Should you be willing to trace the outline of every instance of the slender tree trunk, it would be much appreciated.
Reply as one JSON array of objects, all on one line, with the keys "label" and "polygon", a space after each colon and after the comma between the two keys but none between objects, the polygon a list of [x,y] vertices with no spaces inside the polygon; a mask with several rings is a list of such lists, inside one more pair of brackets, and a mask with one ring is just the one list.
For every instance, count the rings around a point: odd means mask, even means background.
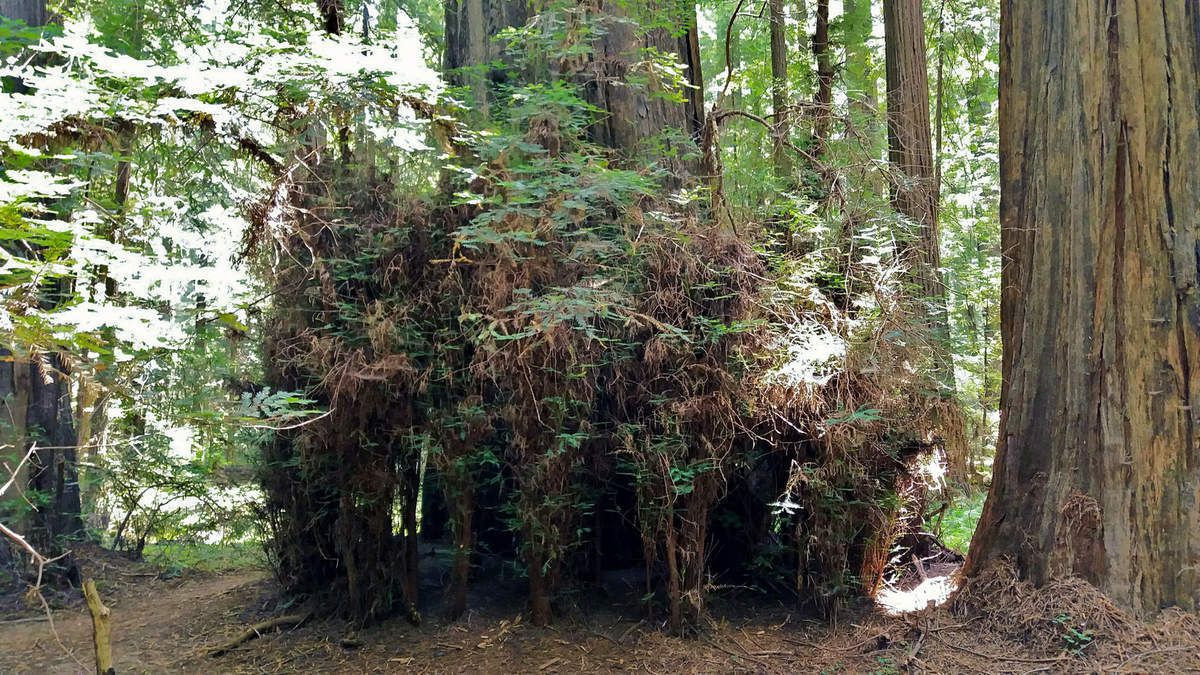
[{"label": "slender tree trunk", "polygon": [[467,476],[465,480],[455,481],[458,486],[452,497],[453,509],[454,559],[449,587],[447,593],[447,617],[452,620],[457,620],[467,609],[467,594],[469,586],[471,561],[473,553],[473,520],[475,504],[474,499],[473,476]]},{"label": "slender tree trunk", "polygon": [[420,538],[418,517],[419,495],[421,484],[420,465],[418,453],[407,453],[410,459],[401,462],[404,468],[399,477],[402,495],[401,514],[403,569],[403,587],[406,601],[410,608],[417,608],[419,601],[419,546]]},{"label": "slender tree trunk", "polygon": [[788,103],[787,88],[788,80],[786,30],[783,0],[769,0],[770,41],[772,110],[774,114],[773,145],[773,165],[777,179],[786,181],[791,179],[791,167],[785,143],[789,129],[787,107]]},{"label": "slender tree trunk", "polygon": [[824,154],[828,142],[832,117],[832,92],[835,72],[830,49],[829,26],[829,0],[817,0],[816,13],[816,25],[812,43],[812,52],[817,62],[817,91],[814,103],[816,108],[814,128],[814,155],[818,157]]},{"label": "slender tree trunk", "polygon": [[1034,584],[1071,573],[1089,580],[1125,608],[1148,615],[1171,604],[1194,609],[1200,601],[1200,277],[1200,98],[1200,6],[1173,0],[1064,0],[1053,5],[1006,0],[1002,2],[1000,103],[1001,217],[1004,255],[1002,307],[1003,363],[1002,421],[992,488],[970,551],[966,572],[977,575],[988,563],[1007,558]]},{"label": "slender tree trunk", "polygon": [[944,120],[945,58],[945,18],[946,4],[945,0],[941,0],[939,8],[939,21],[937,41],[936,92],[934,107],[935,115],[935,138],[934,145],[935,183],[938,187],[939,193],[942,183],[942,160],[943,154]]},{"label": "slender tree trunk", "polygon": [[546,569],[544,558],[540,553],[534,552],[529,555],[528,567],[531,623],[536,626],[547,626],[551,622],[552,614],[552,607],[551,603],[553,591],[550,581],[550,575]]}]

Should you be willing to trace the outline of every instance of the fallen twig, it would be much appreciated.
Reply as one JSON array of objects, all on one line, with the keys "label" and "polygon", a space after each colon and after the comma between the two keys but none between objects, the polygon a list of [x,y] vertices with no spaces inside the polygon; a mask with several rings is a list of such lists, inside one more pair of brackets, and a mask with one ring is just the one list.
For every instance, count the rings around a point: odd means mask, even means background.
[{"label": "fallen twig", "polygon": [[1050,658],[1032,659],[1008,656],[987,654],[979,652],[963,646],[955,644],[942,638],[934,633],[933,636],[947,646],[973,655],[984,659],[999,660],[1012,662],[1036,664],[1057,663],[1068,659],[1068,657],[1062,656]]},{"label": "fallen twig", "polygon": [[41,622],[49,620],[46,615],[40,615],[38,616],[5,620],[0,620],[0,625],[15,624],[26,623]]},{"label": "fallen twig", "polygon": [[918,633],[918,637],[906,655],[902,665],[907,666],[916,660],[917,655],[920,651],[926,636],[927,631],[917,627]]},{"label": "fallen twig", "polygon": [[1113,670],[1118,673],[1124,668],[1132,663],[1145,657],[1157,654],[1181,651],[1191,651],[1195,647],[1185,646],[1175,646],[1156,649],[1151,650],[1134,655],[1126,659]]},{"label": "fallen twig", "polygon": [[217,657],[248,641],[258,638],[262,633],[276,628],[299,625],[309,618],[310,613],[285,615],[266,620],[253,625],[233,639],[208,651],[208,657]]},{"label": "fallen twig", "polygon": [[832,651],[845,653],[854,651],[873,641],[877,641],[880,638],[888,638],[890,641],[890,633],[885,631],[863,640],[847,647],[840,647],[820,645],[812,642],[791,638],[783,638],[788,642],[820,650]]}]

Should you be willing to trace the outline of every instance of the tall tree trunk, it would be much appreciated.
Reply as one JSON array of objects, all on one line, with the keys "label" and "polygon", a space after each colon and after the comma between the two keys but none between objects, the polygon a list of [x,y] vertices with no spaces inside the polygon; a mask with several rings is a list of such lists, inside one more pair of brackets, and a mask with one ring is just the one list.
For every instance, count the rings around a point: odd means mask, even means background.
[{"label": "tall tree trunk", "polygon": [[80,498],[76,458],[76,439],[71,408],[69,367],[63,353],[54,353],[35,357],[30,365],[28,409],[26,417],[27,441],[36,448],[33,452],[29,474],[29,490],[39,496],[30,518],[29,539],[45,556],[57,555],[62,549],[62,540],[78,537],[84,531],[80,514]]},{"label": "tall tree trunk", "polygon": [[24,21],[28,26],[35,27],[44,26],[50,21],[45,0],[0,0],[0,16],[8,19]]},{"label": "tall tree trunk", "polygon": [[505,60],[503,45],[494,39],[501,30],[524,25],[532,16],[529,2],[520,0],[445,0],[444,10],[445,22],[445,49],[443,55],[444,72],[450,83],[470,88],[474,114],[481,119],[486,119],[489,113],[492,86],[505,76],[504,71],[491,69],[486,65]]},{"label": "tall tree trunk", "polygon": [[814,129],[814,155],[818,157],[824,154],[828,142],[832,117],[832,91],[835,72],[830,49],[829,26],[829,0],[817,0],[816,13],[816,24],[812,42],[812,52],[817,62],[817,91],[814,103],[816,107]]},{"label": "tall tree trunk", "polygon": [[788,132],[788,114],[786,109],[788,104],[787,87],[788,82],[786,29],[783,0],[769,0],[771,83],[772,111],[774,115],[773,162],[776,177],[782,181],[790,180],[791,167],[785,143]]},{"label": "tall tree trunk", "polygon": [[992,561],[1010,558],[1023,576],[1038,585],[1057,575],[1075,574],[1089,580],[1124,608],[1147,614],[1172,604],[1194,609],[1200,601],[1200,277],[1200,98],[1200,6],[1173,0],[1064,0],[1053,5],[1007,0],[1002,3],[1000,106],[1002,185],[1001,218],[1004,255],[1002,308],[1003,364],[1002,420],[992,488],[970,551],[967,574],[976,574]]},{"label": "tall tree trunk", "polygon": [[886,38],[887,117],[890,161],[897,175],[892,182],[892,202],[896,211],[912,220],[917,228],[916,236],[905,242],[911,277],[922,299],[928,303],[929,320],[935,337],[941,344],[936,365],[940,381],[948,389],[953,390],[953,370],[946,344],[948,333],[946,314],[946,287],[941,277],[938,221],[939,187],[936,183],[932,148],[924,19],[920,0],[886,0],[883,4]]},{"label": "tall tree trunk", "polygon": [[896,174],[892,181],[891,198],[894,209],[912,221],[917,229],[916,235],[903,238],[901,253],[909,268],[909,279],[920,299],[931,339],[932,368],[941,392],[934,409],[933,424],[944,439],[949,474],[953,482],[961,484],[969,480],[967,464],[969,453],[962,412],[954,399],[955,383],[947,308],[947,290],[941,271],[938,219],[939,187],[937,183],[932,145],[924,17],[920,0],[885,0],[883,4],[886,49],[887,113],[890,162]]}]

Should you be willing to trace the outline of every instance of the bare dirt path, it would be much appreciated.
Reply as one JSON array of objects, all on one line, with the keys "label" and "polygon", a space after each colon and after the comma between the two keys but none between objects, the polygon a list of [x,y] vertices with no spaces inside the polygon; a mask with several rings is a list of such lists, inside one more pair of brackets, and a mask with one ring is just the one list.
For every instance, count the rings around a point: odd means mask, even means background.
[{"label": "bare dirt path", "polygon": [[[203,575],[171,580],[144,578],[123,587],[103,599],[112,612],[113,651],[117,673],[157,673],[178,672],[182,664],[199,660],[206,644],[221,640],[226,625],[241,623],[239,618],[266,574],[260,570],[219,575]],[[54,611],[53,632],[49,622],[41,620],[0,623],[0,673],[68,673],[91,672],[93,665],[91,620],[84,606]],[[55,631],[62,644],[55,640]]]},{"label": "bare dirt path", "polygon": [[[589,601],[567,609],[553,628],[533,628],[524,621],[522,600],[491,589],[460,622],[444,622],[431,613],[419,627],[400,617],[361,630],[337,620],[312,621],[286,630],[265,634],[215,658],[207,653],[265,616],[279,614],[278,597],[264,571],[191,575],[169,581],[125,568],[101,576],[108,589],[104,599],[112,610],[116,670],[123,675],[134,673],[517,673],[866,673],[1199,672],[1200,617],[1176,612],[1151,628],[1150,640],[1128,641],[1092,618],[1087,621],[1089,645],[1065,642],[1053,607],[1042,621],[1029,601],[1043,604],[1043,595],[1020,598],[1021,612],[968,617],[953,615],[944,608],[922,610],[898,617],[864,607],[844,615],[838,625],[801,619],[793,609],[758,598],[754,603],[726,602],[714,608],[715,620],[696,638],[674,638],[642,613]],[[78,663],[57,644],[47,622],[0,623],[0,673],[89,673],[92,667],[91,624],[85,609],[75,606],[55,611],[55,629]],[[1087,599],[1082,586],[1056,589],[1055,596]],[[1089,609],[1103,604],[1090,601],[1071,607],[1081,626]],[[1025,619],[1030,627],[1019,635],[1010,629]]]}]

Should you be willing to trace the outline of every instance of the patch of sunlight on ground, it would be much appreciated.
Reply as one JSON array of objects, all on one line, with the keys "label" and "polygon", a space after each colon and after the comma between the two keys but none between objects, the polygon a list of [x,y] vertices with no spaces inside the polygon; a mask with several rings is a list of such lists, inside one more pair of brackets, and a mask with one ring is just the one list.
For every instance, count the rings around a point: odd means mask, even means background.
[{"label": "patch of sunlight on ground", "polygon": [[907,590],[887,586],[877,594],[876,603],[888,614],[893,616],[921,610],[931,606],[941,606],[958,587],[958,579],[956,574],[944,576],[934,576],[922,581],[919,585]]}]

